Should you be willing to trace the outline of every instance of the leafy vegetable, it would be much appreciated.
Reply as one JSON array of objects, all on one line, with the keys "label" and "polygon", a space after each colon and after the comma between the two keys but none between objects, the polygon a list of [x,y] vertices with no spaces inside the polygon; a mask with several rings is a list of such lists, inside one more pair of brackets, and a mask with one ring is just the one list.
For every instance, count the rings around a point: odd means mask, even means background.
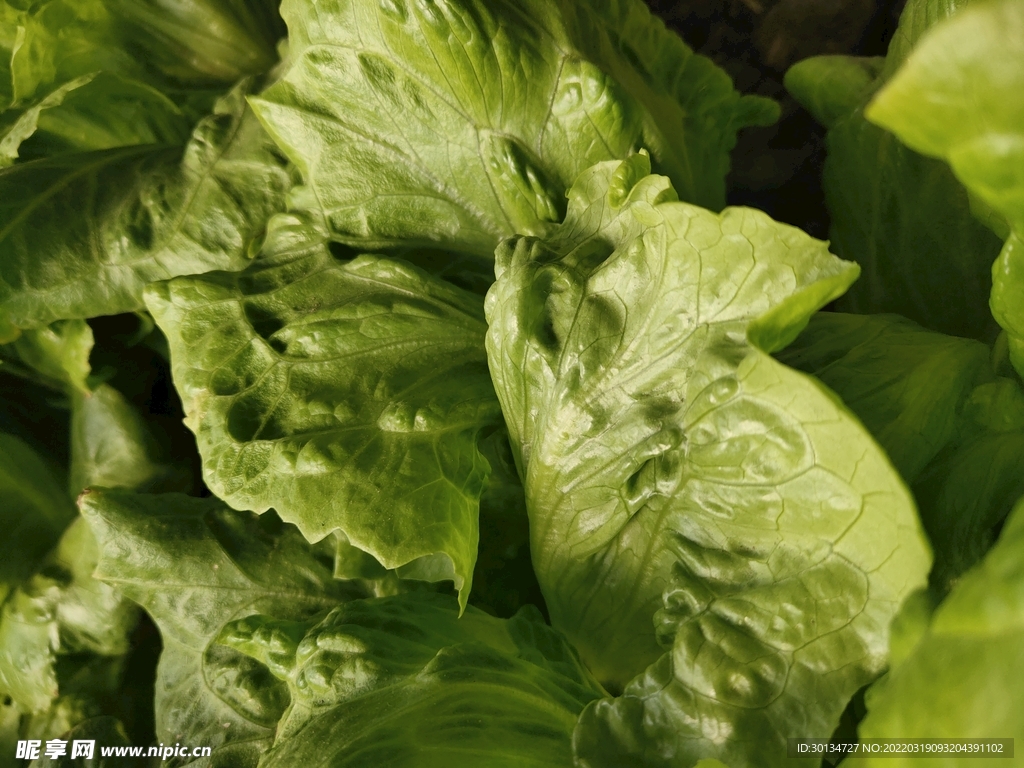
[{"label": "leafy vegetable", "polygon": [[665,29],[638,0],[590,0],[580,3],[444,1],[284,0],[281,11],[289,26],[289,69],[278,83],[252,102],[265,125],[301,171],[306,184],[293,195],[293,204],[319,213],[333,239],[370,248],[399,243],[439,245],[489,258],[499,239],[520,232],[540,234],[564,214],[563,194],[580,172],[595,162],[622,157],[645,145],[687,198],[718,209],[724,202],[723,181],[738,128],[775,119],[774,104],[735,93],[727,76]]},{"label": "leafy vegetable", "polygon": [[255,656],[288,683],[293,701],[279,727],[278,742],[260,765],[285,766],[308,760],[327,760],[332,765],[388,764],[392,765],[493,765],[559,766],[570,761],[572,731],[582,706],[602,693],[567,643],[533,611],[525,611],[508,621],[499,621],[473,609],[461,618],[453,601],[425,596],[351,602],[303,625],[255,616],[227,625],[219,641]]},{"label": "leafy vegetable", "polygon": [[5,252],[0,267],[0,311],[17,327],[34,328],[60,319],[112,314],[142,307],[141,290],[147,282],[176,275],[227,268],[242,269],[248,261],[251,244],[260,235],[268,216],[280,208],[291,178],[283,162],[246,107],[244,84],[219,102],[212,115],[200,122],[184,151],[160,145],[142,145],[55,157],[15,166],[0,173],[0,246]]},{"label": "leafy vegetable", "polygon": [[[787,739],[1024,736],[1018,696],[1021,546],[1024,539],[1024,162],[1024,12],[1015,0],[907,0],[885,57],[860,57],[838,38],[800,41],[799,49],[834,52],[794,64],[784,84],[826,129],[823,201],[760,187],[785,152],[818,163],[817,140],[783,150],[802,118],[789,109],[780,128],[748,134],[727,177],[738,130],[772,123],[780,107],[733,88],[791,57],[794,16],[838,19],[852,42],[858,3],[743,3],[757,51],[736,50],[733,27],[685,22],[685,42],[637,0],[0,0],[0,768],[24,768],[29,743],[49,744],[30,766],[155,765],[153,756],[109,757],[106,747],[205,746],[211,755],[156,757],[167,768],[327,767],[746,768],[835,765],[831,757],[788,758]],[[831,235],[831,245],[735,201],[767,200],[772,209]],[[92,758],[58,754],[60,742],[96,740]],[[711,13],[691,3],[668,21]]]},{"label": "leafy vegetable", "polygon": [[835,391],[860,418],[887,452],[915,493],[923,524],[937,553],[932,583],[943,593],[993,544],[1000,524],[1024,491],[1024,390],[1013,380],[994,376],[990,362],[991,351],[978,342],[929,332],[897,316],[857,316],[820,313],[796,342],[779,356],[785,363],[814,374]]},{"label": "leafy vegetable", "polygon": [[1019,373],[1024,374],[1024,243],[1024,106],[1016,96],[1024,86],[1024,8],[1011,0],[1002,1],[969,9],[924,39],[894,78],[871,104],[868,114],[871,119],[895,132],[908,144],[924,154],[945,159],[965,186],[1010,226],[1011,233],[992,269],[991,311],[1009,336],[1011,358]]},{"label": "leafy vegetable", "polygon": [[[767,743],[781,756],[789,729],[828,736],[850,696],[884,666],[884,649],[874,644],[905,595],[924,578],[928,555],[902,483],[867,435],[819,386],[779,365],[766,354],[789,341],[817,308],[839,294],[858,274],[855,266],[836,260],[821,243],[750,210],[728,209],[720,215],[678,202],[665,177],[651,176],[646,156],[638,155],[623,163],[603,163],[583,174],[571,191],[567,221],[547,242],[526,238],[508,241],[497,251],[497,282],[488,297],[488,349],[497,388],[519,456],[531,519],[534,562],[554,625],[566,633],[599,679],[625,691],[623,697],[590,706],[580,720],[577,749],[584,765],[677,764],[715,753],[730,764],[754,764]],[[742,729],[746,737],[718,746],[715,733]]]},{"label": "leafy vegetable", "polygon": [[81,509],[101,544],[97,575],[146,608],[160,627],[164,648],[157,674],[156,699],[157,738],[162,742],[189,742],[214,747],[216,764],[253,765],[258,754],[269,745],[274,726],[289,701],[285,687],[272,681],[266,669],[214,643],[225,623],[257,611],[294,621],[328,607],[354,592],[332,578],[330,569],[313,555],[297,532],[268,517],[263,520],[236,514],[216,500],[200,500],[178,495],[150,496],[111,491],[90,492],[81,497]]},{"label": "leafy vegetable", "polygon": [[986,301],[992,286],[991,265],[999,250],[999,240],[971,215],[968,195],[943,163],[922,156],[865,118],[865,106],[908,55],[914,44],[929,28],[968,3],[964,0],[909,0],[885,60],[827,56],[812,58],[796,64],[786,75],[786,86],[829,130],[827,137],[828,153],[823,179],[831,220],[830,242],[839,256],[859,262],[864,275],[838,303],[843,310],[857,312],[898,312],[929,328],[947,333],[991,340],[996,335]]},{"label": "leafy vegetable", "polygon": [[[859,731],[866,738],[918,738],[926,733],[929,737],[966,739],[999,737],[1019,739],[1024,735],[1019,690],[1005,684],[1007,679],[1016,679],[1023,661],[1020,650],[1022,603],[1024,532],[1024,504],[1019,504],[1008,520],[999,540],[980,564],[970,571],[932,615],[903,616],[901,645],[891,671],[868,691],[868,714]],[[963,757],[931,758],[936,766],[963,764]],[[885,765],[911,764],[910,759],[885,760]],[[957,671],[953,678],[948,673],[951,668]],[[869,766],[883,761],[870,759]]]},{"label": "leafy vegetable", "polygon": [[177,386],[204,459],[204,473],[209,486],[234,507],[262,512],[272,507],[313,541],[339,529],[350,543],[387,567],[427,581],[451,579],[466,605],[477,547],[479,499],[490,471],[475,442],[480,429],[501,419],[483,356],[484,318],[479,298],[395,261],[365,256],[343,264],[323,246],[317,254],[281,264],[257,265],[242,273],[185,278],[149,288],[147,303],[170,339]]}]

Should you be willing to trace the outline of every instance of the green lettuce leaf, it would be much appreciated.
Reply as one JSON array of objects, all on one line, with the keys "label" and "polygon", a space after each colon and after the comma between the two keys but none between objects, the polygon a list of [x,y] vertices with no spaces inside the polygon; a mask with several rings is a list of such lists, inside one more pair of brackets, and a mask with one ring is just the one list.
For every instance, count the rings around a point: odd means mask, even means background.
[{"label": "green lettuce leaf", "polygon": [[322,245],[313,253],[294,260],[260,261],[244,272],[181,278],[149,287],[146,302],[170,341],[175,384],[184,404],[188,426],[196,433],[208,487],[234,507],[262,512],[272,507],[314,542],[339,529],[351,544],[408,579],[453,580],[465,606],[477,551],[479,500],[490,470],[476,443],[479,431],[502,420],[488,372],[483,342],[486,329],[481,299],[397,260],[365,255],[345,263]]},{"label": "green lettuce leaf", "polygon": [[498,239],[519,232],[540,234],[564,214],[564,192],[580,172],[595,162],[623,157],[642,145],[650,149],[657,163],[688,199],[717,209],[724,204],[724,177],[738,128],[774,120],[778,110],[771,101],[736,94],[727,75],[708,60],[695,54],[638,0],[588,0],[581,2],[447,0],[425,4],[408,0],[285,0],[281,8],[289,29],[289,68],[280,81],[252,102],[263,123],[301,171],[307,186],[295,191],[293,205],[319,213],[332,239],[370,248],[399,244],[439,245],[490,259]]},{"label": "green lettuce leaf", "polygon": [[[1010,516],[995,547],[962,580],[928,620],[927,614],[906,624],[924,624],[915,632],[907,632],[901,649],[894,648],[894,665],[888,674],[867,692],[868,713],[859,730],[861,738],[1014,738],[1019,745],[1024,737],[1024,690],[1010,683],[1024,675],[1024,559],[1024,503],[1020,503]],[[919,759],[896,757],[858,761],[867,766],[908,766],[921,764]],[[933,756],[926,761],[933,766],[962,766],[967,762],[963,756]]]},{"label": "green lettuce leaf", "polygon": [[63,389],[70,392],[88,392],[87,380],[91,373],[89,358],[94,344],[94,338],[91,328],[82,320],[56,321],[46,327],[22,331],[16,340],[5,350],[0,348],[0,356],[13,355],[18,362],[22,363],[37,374],[46,385],[57,390]]},{"label": "green lettuce leaf", "polygon": [[275,0],[197,0],[43,0],[23,1],[0,3],[0,111],[11,105],[24,106],[78,77],[106,72],[150,83],[166,90],[227,86],[247,75],[259,75],[269,70],[277,60],[276,44],[284,31]]},{"label": "green lettuce leaf", "polygon": [[928,35],[869,106],[867,114],[870,120],[892,131],[917,152],[947,161],[959,180],[986,206],[997,213],[1010,225],[1012,232],[992,269],[991,310],[997,321],[1009,334],[1011,359],[1019,372],[1024,373],[1024,147],[1024,103],[1018,95],[1024,90],[1024,6],[1013,0],[1002,0],[969,8]]},{"label": "green lettuce leaf", "polygon": [[59,683],[57,663],[59,654],[87,653],[113,657],[125,654],[128,649],[127,637],[136,620],[136,610],[114,590],[91,577],[98,558],[96,542],[80,517],[67,529],[55,550],[38,565],[38,571],[8,594],[0,606],[0,694],[11,697],[21,712],[31,714],[47,712],[46,718],[68,717],[69,699],[54,706],[54,699],[65,692]]},{"label": "green lettuce leaf", "polygon": [[776,355],[783,363],[812,374],[837,393],[875,437],[908,483],[913,483],[957,434],[961,412],[974,387],[992,378],[989,348],[978,342],[931,332],[897,315],[866,316],[824,312],[815,315],[797,341]]},{"label": "green lettuce leaf", "polygon": [[63,84],[85,75],[101,71],[115,72],[130,76],[141,72],[140,64],[124,47],[118,39],[116,22],[109,13],[103,0],[41,0],[33,3],[5,2],[0,5],[0,47],[3,53],[0,66],[0,111],[12,105],[21,106]]},{"label": "green lettuce leaf", "polygon": [[[79,671],[61,673],[62,660],[73,654],[88,667],[95,660],[103,680],[113,680],[106,690],[117,684],[119,663],[100,661],[128,653],[128,635],[135,625],[137,610],[113,588],[91,578],[99,557],[97,544],[81,517],[70,523],[52,552],[43,552],[56,542],[39,528],[46,520],[45,510],[39,508],[49,493],[48,506],[63,511],[73,509],[70,498],[56,491],[60,484],[44,468],[28,466],[41,461],[27,453],[20,456],[8,450],[9,467],[23,484],[34,481],[38,507],[20,525],[32,538],[23,542],[19,533],[0,547],[5,562],[19,564],[20,579],[7,578],[0,596],[0,693],[10,696],[21,715],[19,729],[21,733],[42,732],[54,737],[86,717],[101,713],[94,697],[75,689]],[[136,440],[140,434],[125,434],[112,422],[125,415],[85,404],[100,398],[107,405],[116,405],[121,396],[103,384],[95,395],[79,391],[67,380],[75,404],[72,434],[71,493],[114,469],[110,457],[117,455],[118,484],[131,486],[151,479],[145,449]],[[42,362],[56,365],[63,348],[56,342],[39,346]],[[83,457],[102,434],[106,445]],[[70,519],[63,517],[51,527],[58,533]],[[9,488],[5,500],[18,499],[18,488]],[[89,331],[84,348],[85,360],[93,338]],[[62,326],[80,325],[85,332],[90,330],[82,321],[73,321]],[[18,342],[43,333],[29,331]],[[52,328],[42,329],[58,338]],[[77,347],[70,344],[73,359]],[[54,377],[63,371],[56,367]]]},{"label": "green lettuce leaf", "polygon": [[4,499],[0,507],[0,530],[4,531],[3,550],[0,559],[0,605],[5,600],[12,589],[31,575],[47,552],[56,545],[61,533],[74,517],[74,506],[63,491],[64,484],[56,480],[50,468],[24,442],[10,435],[0,434],[0,498]]},{"label": "green lettuce leaf", "polygon": [[191,480],[186,469],[175,465],[165,454],[163,447],[139,412],[113,387],[103,384],[91,392],[76,394],[73,399],[71,429],[71,462],[69,482],[73,495],[90,486],[119,487],[145,491],[162,490],[188,490]]},{"label": "green lettuce leaf", "polygon": [[0,167],[14,163],[17,158],[26,161],[68,152],[82,152],[145,144],[183,145],[188,139],[193,123],[185,111],[160,91],[144,83],[105,73],[91,73],[62,85],[27,108],[9,112],[0,117],[0,121],[14,120],[7,128],[0,128]]},{"label": "green lettuce leaf", "polygon": [[226,626],[219,641],[257,658],[289,686],[293,703],[279,726],[276,744],[261,763],[261,768],[303,764],[417,766],[520,766],[560,768],[571,763],[571,735],[582,706],[603,694],[563,637],[546,625],[535,610],[525,610],[506,622],[470,608],[460,617],[460,606],[451,598],[422,594],[353,602],[304,623],[277,621],[264,616],[251,616]]},{"label": "green lettuce leaf", "polygon": [[[43,743],[52,739],[72,740],[76,738],[90,738],[86,733],[100,733],[89,729],[98,719],[113,720],[102,715],[118,699],[124,679],[125,666],[123,657],[89,657],[84,661],[79,657],[65,657],[66,664],[58,664],[62,691],[49,710],[35,715],[22,715],[13,709],[5,731],[2,703],[0,706],[0,760],[2,768],[24,768],[26,762],[15,759],[17,740],[37,740]],[[120,740],[110,731],[91,738],[108,739],[98,743],[111,746],[126,743],[122,728]],[[81,759],[49,762],[42,756],[34,765],[60,765],[81,767],[83,763]],[[110,765],[109,760],[100,764]]]},{"label": "green lettuce leaf", "polygon": [[957,437],[936,459],[913,485],[925,528],[933,544],[935,560],[931,581],[940,594],[945,594],[966,570],[978,562],[995,541],[1001,526],[1017,500],[1024,494],[1024,392],[1016,381],[1002,378],[977,386],[965,404]]},{"label": "green lettuce leaf", "polygon": [[865,316],[819,313],[796,342],[777,356],[784,362],[812,374],[828,385],[865,424],[912,488],[935,554],[931,582],[940,595],[948,591],[963,572],[975,564],[994,542],[1000,525],[1024,490],[1024,392],[1015,381],[993,375],[988,347],[975,341],[931,333],[898,316]]},{"label": "green lettuce leaf", "polygon": [[824,126],[830,128],[856,110],[863,102],[866,96],[873,92],[876,82],[886,60],[879,57],[861,57],[838,55],[824,55],[803,60],[792,66],[785,74],[785,85],[790,94]]},{"label": "green lettuce leaf", "polygon": [[967,5],[967,0],[909,0],[885,60],[823,55],[797,63],[785,75],[786,88],[829,129],[823,182],[831,220],[830,240],[835,253],[862,265],[863,276],[838,303],[841,310],[861,313],[896,312],[934,330],[992,341],[996,329],[986,304],[992,283],[990,266],[999,250],[999,239],[972,215],[969,196],[944,163],[919,155],[890,133],[865,120],[864,107],[929,28]]},{"label": "green lettuce leaf", "polygon": [[286,164],[245,104],[245,82],[218,103],[213,113],[199,124],[184,151],[159,145],[146,145],[44,159],[0,170],[0,245],[5,257],[0,263],[0,314],[16,327],[35,328],[57,320],[117,313],[142,308],[142,287],[150,281],[216,269],[241,269],[250,261],[249,247],[261,236],[268,218],[282,207],[291,178]]},{"label": "green lettuce leaf", "polygon": [[507,241],[497,252],[497,281],[487,296],[488,358],[525,481],[534,562],[554,626],[567,634],[598,679],[625,694],[587,706],[575,736],[580,766],[677,765],[714,755],[735,766],[765,765],[766,755],[785,756],[785,738],[795,732],[829,736],[851,694],[878,674],[885,664],[888,622],[904,597],[924,580],[930,558],[909,495],[887,459],[859,424],[820,385],[773,360],[768,354],[790,342],[817,308],[838,296],[856,277],[857,268],[830,255],[823,244],[754,210],[728,209],[720,215],[677,201],[666,178],[652,175],[645,155],[599,165],[582,175],[571,191],[566,224],[546,241],[525,237]]},{"label": "green lettuce leaf", "polygon": [[174,81],[187,83],[193,87],[205,84],[230,84],[245,76],[264,74],[277,62],[277,42],[287,33],[278,11],[279,0],[105,0],[105,5],[117,23],[120,42],[150,68],[154,68]]},{"label": "green lettuce leaf", "polygon": [[100,559],[95,575],[147,609],[160,629],[164,647],[157,675],[155,702],[158,740],[165,743],[191,743],[215,748],[206,766],[253,766],[272,740],[275,726],[288,704],[289,694],[283,683],[275,683],[265,666],[214,642],[225,623],[257,612],[283,620],[300,620],[362,593],[333,579],[329,566],[317,558],[297,531],[268,515],[260,518],[231,511],[216,499],[195,499],[175,494],[141,495],[121,491],[95,490],[82,494],[79,504],[100,545]]}]

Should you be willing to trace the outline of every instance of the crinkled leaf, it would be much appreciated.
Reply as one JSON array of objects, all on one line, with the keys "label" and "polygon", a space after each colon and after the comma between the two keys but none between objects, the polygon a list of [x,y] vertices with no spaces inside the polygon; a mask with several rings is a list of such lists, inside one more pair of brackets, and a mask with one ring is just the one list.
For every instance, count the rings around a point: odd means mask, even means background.
[{"label": "crinkled leaf", "polygon": [[59,636],[59,653],[79,653],[86,652],[107,656],[120,656],[128,651],[128,634],[134,626],[137,616],[136,608],[111,587],[93,578],[100,554],[94,537],[83,519],[79,517],[66,530],[57,548],[47,559],[36,578],[52,581],[59,591],[53,610]]},{"label": "crinkled leaf", "polygon": [[141,74],[142,66],[123,46],[118,38],[116,21],[111,17],[103,0],[41,0],[33,3],[3,3],[0,7],[0,47],[5,55],[0,77],[0,110],[12,104],[20,106],[44,95],[56,87],[88,74],[106,70],[126,75]]},{"label": "crinkled leaf", "polygon": [[1009,333],[1011,357],[1019,372],[1024,371],[1024,227],[1024,103],[1018,95],[1024,90],[1024,6],[1014,0],[1002,0],[971,7],[938,27],[924,38],[893,78],[872,101],[867,114],[872,121],[892,131],[916,151],[947,161],[959,180],[987,206],[1001,215],[1014,230],[992,268],[991,308],[996,320]]},{"label": "crinkled leaf", "polygon": [[343,263],[322,246],[315,253],[291,261],[258,263],[243,273],[181,278],[149,288],[146,302],[170,341],[175,384],[184,404],[188,425],[196,433],[208,486],[234,507],[262,512],[272,507],[314,542],[339,529],[348,542],[408,579],[453,580],[465,605],[477,550],[479,501],[490,467],[476,446],[478,431],[502,419],[488,373],[483,341],[485,329],[481,299],[398,261],[368,255]]},{"label": "crinkled leaf", "polygon": [[38,713],[48,709],[59,692],[56,664],[57,654],[86,652],[109,656],[121,655],[127,651],[127,635],[135,623],[135,609],[114,590],[92,578],[98,555],[93,537],[83,520],[79,519],[67,529],[58,546],[41,564],[38,571],[9,593],[0,607],[0,694],[9,695],[24,713]]},{"label": "crinkled leaf", "polygon": [[470,607],[463,617],[455,600],[425,594],[352,602],[308,623],[282,622],[256,615],[227,626],[220,641],[255,656],[289,684],[293,705],[279,727],[277,743],[260,766],[291,766],[310,761],[338,766],[373,765],[404,766],[528,766],[560,768],[570,763],[570,736],[582,706],[603,693],[561,636],[543,623],[536,611],[523,611],[511,620],[497,620]]},{"label": "crinkled leaf", "polygon": [[86,491],[79,505],[98,539],[101,553],[96,575],[144,607],[158,624],[164,645],[157,676],[155,701],[158,739],[166,743],[189,743],[214,747],[213,757],[193,765],[252,767],[273,738],[273,730],[289,699],[284,685],[274,682],[265,666],[213,642],[226,622],[258,612],[286,620],[299,620],[355,595],[353,589],[333,580],[329,567],[318,559],[296,530],[268,516],[261,518],[232,511],[215,499],[200,500],[174,494],[149,496],[117,491]]},{"label": "crinkled leaf", "polygon": [[19,588],[13,589],[0,605],[0,696],[9,697],[21,711],[31,713],[46,710],[58,693],[58,688],[54,664],[57,639],[54,634],[52,607],[55,601],[55,588],[46,581],[25,590]]},{"label": "crinkled leaf", "polygon": [[581,176],[571,192],[566,224],[547,241],[521,237],[504,243],[497,255],[497,280],[487,299],[489,360],[525,481],[534,562],[554,626],[567,634],[599,679],[626,686],[624,696],[591,704],[582,716],[575,741],[580,766],[677,765],[714,755],[737,767],[785,760],[785,737],[795,732],[828,737],[852,693],[879,673],[885,662],[888,622],[905,595],[923,581],[930,558],[908,493],[885,457],[859,424],[822,387],[767,355],[792,340],[816,309],[843,291],[857,275],[856,267],[832,257],[823,244],[754,210],[728,209],[720,215],[676,201],[666,178],[651,175],[643,155],[622,163],[602,163]]},{"label": "crinkled leaf", "polygon": [[692,51],[638,0],[587,0],[583,2],[448,0],[427,3],[416,0],[285,0],[281,10],[289,26],[290,67],[279,82],[253,102],[261,119],[302,172],[307,186],[295,191],[293,203],[321,214],[332,239],[368,247],[404,243],[440,245],[490,258],[498,239],[519,232],[540,233],[564,214],[564,191],[582,170],[595,162],[622,157],[645,145],[687,198],[712,207],[722,207],[729,151],[741,126],[774,120],[775,104],[736,93],[726,73]]},{"label": "crinkled leaf", "polygon": [[[1018,746],[1024,738],[1024,691],[1013,683],[1024,675],[1024,502],[1014,510],[995,546],[980,564],[968,572],[931,618],[930,624],[887,675],[867,693],[868,713],[859,730],[861,738],[1014,738]],[[889,759],[858,761],[867,766],[918,766],[921,760],[895,756]],[[930,756],[928,765],[953,767],[965,764],[964,756]]]},{"label": "crinkled leaf", "polygon": [[863,276],[838,303],[843,310],[863,313],[896,312],[939,332],[991,340],[996,330],[986,304],[992,284],[991,265],[999,250],[999,239],[971,214],[972,206],[967,193],[944,163],[919,155],[891,134],[866,121],[863,108],[926,30],[967,4],[966,0],[909,0],[879,76],[865,84],[868,69],[877,69],[877,60],[827,56],[808,59],[793,66],[784,80],[791,93],[830,128],[827,138],[828,155],[822,176],[831,220],[830,243],[837,254],[862,265]]},{"label": "crinkled leaf", "polygon": [[0,262],[0,312],[18,327],[35,328],[57,319],[91,317],[141,308],[141,290],[148,281],[218,269],[242,269],[249,261],[248,248],[262,233],[268,217],[281,208],[291,178],[284,162],[245,104],[245,83],[219,102],[213,114],[200,122],[182,156],[180,149],[146,146],[68,155],[19,165],[0,171],[0,248],[5,257]]}]

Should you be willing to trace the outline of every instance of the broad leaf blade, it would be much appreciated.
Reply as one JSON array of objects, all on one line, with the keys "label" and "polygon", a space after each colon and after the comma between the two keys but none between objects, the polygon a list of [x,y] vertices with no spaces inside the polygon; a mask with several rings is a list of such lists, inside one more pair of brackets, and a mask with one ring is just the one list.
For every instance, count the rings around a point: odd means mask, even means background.
[{"label": "broad leaf blade", "polygon": [[465,605],[477,549],[479,500],[490,468],[475,444],[480,430],[501,421],[482,349],[485,330],[481,299],[398,261],[368,256],[342,263],[321,245],[316,253],[293,261],[258,263],[244,273],[184,278],[153,286],[146,294],[149,307],[170,340],[175,383],[183,401],[190,428],[196,433],[208,485],[234,507],[262,512],[272,507],[314,542],[340,529],[350,543],[408,578],[453,579]]},{"label": "broad leaf blade", "polygon": [[261,766],[290,766],[316,759],[338,766],[373,765],[404,766],[530,766],[534,768],[559,768],[571,762],[570,735],[581,707],[602,693],[562,637],[544,624],[535,611],[522,612],[509,621],[494,619],[470,607],[462,617],[454,599],[422,594],[353,602],[305,624],[274,621],[257,615],[227,626],[220,640],[257,657],[288,682],[294,704],[279,728],[278,741]]},{"label": "broad leaf blade", "polygon": [[829,235],[837,254],[860,262],[864,275],[839,304],[844,310],[862,313],[896,312],[936,331],[991,341],[996,331],[987,305],[992,283],[991,264],[999,251],[999,239],[972,215],[967,193],[942,162],[921,156],[905,146],[895,137],[865,120],[861,109],[836,123],[827,136],[828,156],[824,170],[824,183],[833,225]]},{"label": "broad leaf blade", "polygon": [[1024,104],[1018,96],[1024,85],[1024,6],[1005,0],[967,9],[931,32],[868,107],[868,118],[895,133],[914,150],[947,161],[963,184],[985,204],[1004,218],[1013,230],[992,270],[991,309],[997,321],[1010,335],[1011,358],[1019,372],[1024,370],[1024,247],[1021,242],[1024,229]]},{"label": "broad leaf blade", "polygon": [[815,316],[796,342],[776,356],[786,364],[812,374],[837,393],[885,449],[899,472],[910,483],[915,482],[924,470],[955,437],[961,412],[974,387],[990,377],[989,349],[979,342],[930,332],[898,316],[864,316],[822,312]]},{"label": "broad leaf blade", "polygon": [[[1024,737],[1024,697],[1020,688],[1009,683],[1024,674],[1024,656],[1021,652],[1024,615],[1024,505],[1019,503],[1007,522],[998,542],[979,565],[968,573],[935,612],[922,636],[910,646],[888,675],[867,692],[868,714],[858,730],[861,738],[1014,738],[1018,744]],[[894,759],[868,759],[866,766],[911,766],[920,762],[898,756]],[[934,756],[928,762],[936,766],[963,766],[963,756]]]},{"label": "broad leaf blade", "polygon": [[144,144],[184,144],[188,138],[191,126],[184,112],[164,94],[147,84],[104,73],[90,73],[60,86],[29,107],[4,114],[0,122],[14,121],[0,129],[0,168],[12,164],[16,159],[31,160],[71,151],[88,151]]},{"label": "broad leaf blade", "polygon": [[157,675],[156,709],[158,738],[165,743],[190,742],[215,747],[207,766],[254,766],[259,756],[271,743],[274,727],[288,702],[287,690],[273,681],[265,667],[213,642],[225,623],[258,611],[284,619],[301,619],[358,594],[333,579],[329,568],[316,558],[298,532],[267,516],[261,519],[229,510],[218,500],[200,500],[174,494],[151,496],[114,491],[88,491],[80,498],[80,506],[99,542],[101,553],[96,575],[143,606],[159,625],[165,648]]},{"label": "broad leaf blade", "polygon": [[18,165],[0,172],[0,248],[5,256],[0,265],[0,312],[18,327],[35,328],[57,319],[92,317],[142,308],[141,291],[146,283],[180,274],[243,268],[249,261],[248,248],[262,233],[267,219],[284,205],[284,195],[291,182],[287,166],[246,107],[244,84],[222,100],[211,115],[200,122],[185,150],[152,145],[70,155]]},{"label": "broad leaf blade", "polygon": [[301,170],[307,186],[297,191],[292,202],[320,214],[332,239],[365,247],[403,244],[437,245],[490,258],[498,239],[518,232],[540,233],[564,214],[563,190],[591,163],[623,156],[645,145],[691,199],[714,208],[723,205],[728,155],[740,127],[775,117],[762,99],[742,100],[723,71],[694,53],[636,0],[522,3],[451,0],[444,3],[286,0],[281,10],[289,25],[290,67],[279,82],[252,103],[268,129]]},{"label": "broad leaf blade", "polygon": [[940,595],[945,593],[962,573],[978,561],[993,542],[1000,524],[1024,491],[1024,393],[1016,382],[992,376],[988,347],[974,341],[933,333],[895,316],[862,316],[820,313],[793,345],[778,355],[782,361],[813,374],[835,391],[871,431],[914,491],[923,524],[936,554],[930,582]]},{"label": "broad leaf blade", "polygon": [[975,388],[965,405],[958,437],[928,468],[913,486],[921,511],[923,523],[932,541],[936,556],[931,582],[940,595],[946,593],[966,571],[980,560],[996,540],[1004,521],[1016,502],[1024,493],[1024,392],[1016,380],[998,379]]},{"label": "broad leaf blade", "polygon": [[[920,155],[891,134],[866,121],[863,110],[872,95],[881,88],[927,30],[969,4],[966,0],[909,0],[880,72],[877,60],[824,56],[798,62],[786,75],[787,89],[829,128],[823,182],[831,220],[830,241],[836,253],[863,266],[863,276],[838,303],[842,310],[861,313],[893,312],[901,314],[933,330],[991,341],[997,331],[986,305],[992,284],[991,264],[999,249],[999,240],[971,213],[976,206],[945,164]],[[878,76],[867,82],[869,68]]]},{"label": "broad leaf blade", "polygon": [[[886,459],[860,425],[813,381],[782,366],[764,353],[789,343],[814,311],[850,285],[857,268],[829,255],[824,245],[755,211],[728,208],[721,216],[676,201],[665,178],[649,176],[643,155],[622,163],[601,164],[583,175],[571,191],[567,222],[546,243],[526,237],[507,242],[498,252],[498,280],[487,297],[489,360],[524,475],[534,560],[554,626],[567,633],[598,678],[627,689],[623,697],[594,704],[583,713],[576,739],[577,759],[587,766],[684,764],[710,752],[735,766],[762,764],[769,742],[781,761],[790,730],[829,736],[850,696],[884,667],[888,622],[903,596],[923,581],[929,557],[908,493]],[[744,739],[722,741],[723,732],[744,733]]]}]

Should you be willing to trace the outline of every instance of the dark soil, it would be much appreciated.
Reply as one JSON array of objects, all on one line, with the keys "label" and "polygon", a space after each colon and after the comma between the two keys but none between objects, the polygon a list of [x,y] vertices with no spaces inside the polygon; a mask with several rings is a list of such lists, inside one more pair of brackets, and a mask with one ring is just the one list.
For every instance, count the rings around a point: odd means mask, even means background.
[{"label": "dark soil", "polygon": [[742,131],[733,156],[733,169],[729,177],[729,204],[758,207],[779,220],[793,224],[822,239],[827,237],[829,223],[821,188],[821,170],[825,158],[823,129],[787,95],[781,81],[787,68],[800,59],[821,54],[884,55],[906,0],[648,0],[652,11],[659,15],[698,52],[714,60],[731,75],[739,91],[772,97],[782,104],[782,117],[775,126]]}]

